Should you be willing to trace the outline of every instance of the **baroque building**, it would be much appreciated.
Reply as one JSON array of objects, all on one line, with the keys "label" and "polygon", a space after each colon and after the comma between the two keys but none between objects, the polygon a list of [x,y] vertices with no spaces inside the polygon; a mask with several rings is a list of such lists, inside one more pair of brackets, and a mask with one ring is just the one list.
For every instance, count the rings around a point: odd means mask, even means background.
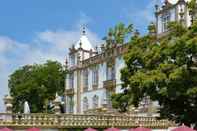
[{"label": "baroque building", "polygon": [[[69,58],[66,62],[68,69],[68,73],[66,77],[65,83],[65,103],[66,113],[75,113],[73,114],[82,113],[93,112],[98,111],[113,112],[116,110],[112,108],[111,96],[113,93],[117,93],[121,92],[121,82],[120,78],[121,76],[120,71],[124,66],[123,54],[127,52],[127,45],[114,44],[107,46],[104,44],[102,44],[99,49],[98,47],[94,48],[93,47],[87,37],[85,29],[83,29],[81,36],[78,42],[69,49]],[[156,30],[156,36],[161,37],[167,33],[168,29],[167,25],[169,22],[176,21],[181,22],[184,26],[188,27],[191,25],[193,18],[188,7],[188,1],[184,0],[165,0],[162,6],[156,5],[155,8],[155,12],[156,20],[155,24]],[[155,102],[151,102],[147,96],[140,104],[138,109],[132,108],[134,112],[145,115],[151,113],[155,114],[156,109],[159,105]]]},{"label": "baroque building", "polygon": [[69,56],[68,65],[69,73],[66,78],[66,88],[65,92],[66,98],[65,96],[66,102],[65,100],[66,106],[66,113],[83,113],[89,111],[93,109],[100,109],[103,107],[110,109],[112,109],[112,106],[110,98],[112,93],[121,92],[120,69],[124,67],[124,63],[122,55],[126,50],[124,45],[118,45],[114,44],[113,47],[106,48],[103,44],[100,50],[97,48],[93,48],[86,35],[85,29],[83,31],[80,40],[74,45],[69,49]]},{"label": "baroque building", "polygon": [[[122,83],[120,79],[121,76],[120,71],[124,66],[123,54],[127,52],[127,44],[116,44],[106,45],[102,44],[100,48],[94,48],[89,41],[86,34],[85,29],[84,29],[78,42],[69,49],[69,58],[66,64],[68,69],[68,73],[66,77],[65,98],[65,103],[66,113],[83,113],[100,112],[104,112],[113,113],[117,111],[112,108],[111,95],[114,93],[118,93],[122,92],[121,87]],[[151,103],[147,97],[140,103],[139,112],[147,112],[149,109]]]},{"label": "baroque building", "polygon": [[159,5],[155,5],[155,11],[156,21],[156,25],[157,33],[158,37],[160,37],[164,35],[168,32],[168,23],[173,21],[180,22],[186,27],[187,27],[191,26],[192,22],[195,17],[195,15],[189,8],[189,2],[192,0],[164,0],[164,2],[162,6],[160,7]]}]

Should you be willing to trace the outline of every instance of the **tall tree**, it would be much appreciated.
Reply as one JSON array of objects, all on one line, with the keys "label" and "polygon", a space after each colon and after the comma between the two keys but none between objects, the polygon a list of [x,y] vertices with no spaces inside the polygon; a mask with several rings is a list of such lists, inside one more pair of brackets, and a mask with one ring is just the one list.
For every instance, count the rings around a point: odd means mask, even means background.
[{"label": "tall tree", "polygon": [[47,61],[46,63],[42,64],[27,65],[20,68],[10,75],[9,82],[10,93],[12,97],[13,95],[14,101],[14,112],[23,112],[23,105],[24,101],[28,101],[30,106],[31,112],[45,112],[47,107],[48,102],[55,98],[55,93],[57,92],[62,95],[64,91],[64,79],[66,71],[65,70],[63,66],[59,63],[55,61]]},{"label": "tall tree", "polygon": [[129,40],[130,37],[132,32],[133,32],[133,26],[134,25],[130,24],[127,26],[126,26],[122,23],[117,24],[114,28],[110,28],[108,32],[108,34],[105,38],[104,36],[104,40],[106,40],[107,47],[108,46],[110,46],[112,44],[124,44],[125,42],[125,41]]},{"label": "tall tree", "polygon": [[184,123],[188,125],[193,124],[197,124],[197,104],[197,72],[196,67],[197,45],[197,22],[194,22],[190,29],[186,29],[178,23],[173,23],[169,24],[170,33],[166,36],[157,41],[152,40],[150,36],[138,37],[134,37],[129,43],[129,48],[128,52],[124,57],[126,65],[121,71],[121,79],[123,82],[122,87],[125,91],[123,93],[113,96],[113,101],[114,107],[119,109],[121,111],[125,111],[128,109],[128,105],[133,105],[138,106],[140,101],[145,97],[148,96],[154,101],[158,101],[160,106],[159,112],[160,112],[162,118],[167,118],[174,121],[178,123]]}]

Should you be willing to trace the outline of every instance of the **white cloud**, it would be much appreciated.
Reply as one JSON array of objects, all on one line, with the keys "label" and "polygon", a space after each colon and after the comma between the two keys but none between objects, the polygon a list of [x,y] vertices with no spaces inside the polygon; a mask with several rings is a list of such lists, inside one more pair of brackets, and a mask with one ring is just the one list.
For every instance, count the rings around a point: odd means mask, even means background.
[{"label": "white cloud", "polygon": [[0,36],[0,53],[3,53],[8,51],[13,48],[14,44],[14,42],[10,39],[7,37]]},{"label": "white cloud", "polygon": [[[7,86],[8,82],[7,81],[9,76],[13,71],[21,66],[28,64],[38,63],[42,63],[49,59],[53,60],[57,60],[63,63],[64,59],[68,52],[68,48],[78,40],[80,36],[80,30],[76,29],[72,29],[74,30],[59,30],[57,31],[49,30],[42,32],[37,33],[37,34],[33,41],[32,41],[28,43],[22,43],[5,36],[0,36],[0,81],[1,85],[0,90],[0,112],[4,111],[3,105],[3,101],[2,100],[4,95],[7,94],[8,90]],[[100,41],[96,34],[92,32],[89,30],[87,30],[87,34],[90,39],[90,42],[94,45],[96,45]]]}]

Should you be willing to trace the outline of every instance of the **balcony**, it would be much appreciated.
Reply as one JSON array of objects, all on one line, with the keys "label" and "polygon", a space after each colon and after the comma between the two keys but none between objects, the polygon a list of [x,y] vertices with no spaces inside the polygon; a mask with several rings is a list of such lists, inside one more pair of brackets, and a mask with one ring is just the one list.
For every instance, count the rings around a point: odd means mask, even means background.
[{"label": "balcony", "polygon": [[84,86],[86,87],[83,87],[83,92],[87,92],[88,90],[88,86]]},{"label": "balcony", "polygon": [[109,80],[103,81],[103,88],[107,89],[108,90],[113,90],[116,86],[116,80],[114,78],[113,80]]},{"label": "balcony", "polygon": [[71,89],[66,89],[65,92],[66,95],[74,95],[74,88],[69,88]]},{"label": "balcony", "polygon": [[93,84],[92,87],[93,90],[97,90],[98,88],[98,84]]}]

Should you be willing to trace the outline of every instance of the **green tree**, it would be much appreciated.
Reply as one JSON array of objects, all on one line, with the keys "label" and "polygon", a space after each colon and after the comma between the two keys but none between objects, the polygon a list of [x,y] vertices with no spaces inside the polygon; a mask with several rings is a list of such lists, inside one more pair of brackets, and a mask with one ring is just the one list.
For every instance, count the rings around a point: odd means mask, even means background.
[{"label": "green tree", "polygon": [[196,18],[197,13],[197,9],[196,0],[191,0],[188,4],[189,9],[189,13],[191,17],[191,21],[193,22]]},{"label": "green tree", "polygon": [[122,23],[117,24],[114,28],[110,28],[108,32],[108,35],[103,39],[106,40],[107,46],[110,46],[112,44],[124,44],[126,40],[128,40],[133,30],[133,26],[134,25],[130,24],[127,26],[126,26]]},{"label": "green tree", "polygon": [[126,65],[121,71],[121,79],[123,82],[122,87],[125,91],[121,94],[113,95],[113,101],[114,107],[119,109],[121,111],[125,111],[128,109],[128,105],[133,105],[138,106],[140,101],[145,97],[148,96],[154,101],[158,101],[160,106],[159,113],[160,111],[161,118],[167,118],[174,121],[178,123],[184,123],[188,125],[193,124],[197,124],[197,118],[194,116],[197,116],[197,70],[196,66],[197,46],[197,22],[194,22],[190,29],[186,29],[178,23],[173,23],[169,24],[170,34],[162,38],[158,41],[153,40],[150,36],[137,37],[133,37],[129,44],[129,48],[128,52],[124,57]]},{"label": "green tree", "polygon": [[54,99],[55,97],[56,92],[57,92],[61,95],[63,94],[64,90],[64,79],[66,71],[65,70],[63,66],[59,63],[55,61],[47,61],[46,63],[42,64],[27,65],[20,68],[10,75],[9,82],[9,87],[11,96],[13,96],[14,100],[13,106],[14,112],[23,112],[23,105],[24,101],[28,101],[30,106],[31,112],[45,112],[47,107],[48,102]]}]

